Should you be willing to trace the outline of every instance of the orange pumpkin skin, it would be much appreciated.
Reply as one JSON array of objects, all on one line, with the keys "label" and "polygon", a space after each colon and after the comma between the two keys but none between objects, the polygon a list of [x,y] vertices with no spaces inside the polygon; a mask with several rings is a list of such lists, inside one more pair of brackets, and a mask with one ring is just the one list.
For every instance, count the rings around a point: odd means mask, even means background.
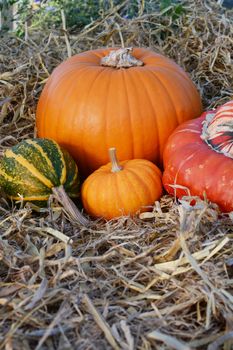
[{"label": "orange pumpkin skin", "polygon": [[[163,184],[168,193],[172,194],[180,198],[185,195],[192,195],[202,197],[206,196],[212,202],[217,203],[222,211],[228,212],[233,210],[233,159],[221,153],[218,153],[207,144],[201,137],[202,133],[203,123],[208,115],[214,111],[209,111],[202,114],[200,118],[186,122],[178,127],[171,135],[168,140],[164,153],[164,163]],[[229,136],[229,132],[222,132],[221,141],[218,136],[212,139],[213,145],[217,141],[221,147],[225,144],[229,145],[229,138],[231,136],[231,145],[233,142],[232,135]],[[232,110],[233,112],[233,100],[232,102]],[[226,136],[228,140],[225,142]],[[228,109],[230,104],[228,102]]]},{"label": "orange pumpkin skin", "polygon": [[53,71],[44,88],[39,100],[36,116],[36,125],[39,137],[52,138],[69,151],[78,164],[81,174],[87,175],[108,162],[108,148],[114,145],[118,151],[118,156],[120,160],[132,159],[136,158],[147,159],[158,164],[162,161],[163,150],[168,137],[177,125],[185,121],[200,116],[202,109],[200,97],[196,88],[188,76],[177,64],[165,57],[146,49],[134,48],[133,55],[144,62],[144,66],[117,69],[100,65],[100,59],[109,54],[113,49],[108,48],[84,52],[74,56],[62,63]]},{"label": "orange pumpkin skin", "polygon": [[155,201],[159,199],[162,193],[162,179],[161,170],[151,162],[146,160],[136,159],[119,162],[123,169],[117,172],[112,172],[111,169],[112,165],[109,163],[101,167],[90,175],[84,182],[81,189],[81,196],[84,207],[88,214],[94,217],[102,217],[108,220],[124,215],[133,215],[139,212],[148,211],[151,209],[145,206],[152,206]]}]

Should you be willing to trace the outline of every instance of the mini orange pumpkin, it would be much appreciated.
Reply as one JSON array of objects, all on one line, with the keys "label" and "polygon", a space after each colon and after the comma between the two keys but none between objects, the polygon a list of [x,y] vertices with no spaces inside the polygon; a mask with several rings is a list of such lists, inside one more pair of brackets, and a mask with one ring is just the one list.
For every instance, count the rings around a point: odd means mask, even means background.
[{"label": "mini orange pumpkin", "polygon": [[171,60],[150,50],[140,48],[115,50],[107,48],[89,51],[73,56],[61,64],[54,70],[45,86],[39,100],[36,116],[36,124],[39,137],[46,137],[54,140],[69,151],[77,163],[81,174],[86,176],[108,162],[108,149],[114,144],[118,151],[119,160],[134,159],[147,159],[157,164],[162,163],[163,150],[168,137],[177,125],[187,120],[197,117],[201,114],[202,108],[199,93],[189,77],[180,67]]},{"label": "mini orange pumpkin", "polygon": [[110,219],[124,215],[131,215],[148,210],[148,206],[152,206],[156,200],[160,198],[162,191],[161,172],[158,167],[148,160],[138,159],[123,161],[119,163],[116,157],[116,148],[110,148],[109,153],[111,162],[101,167],[89,176],[84,182],[82,186],[81,193],[84,208],[92,217],[102,217],[106,219]]}]

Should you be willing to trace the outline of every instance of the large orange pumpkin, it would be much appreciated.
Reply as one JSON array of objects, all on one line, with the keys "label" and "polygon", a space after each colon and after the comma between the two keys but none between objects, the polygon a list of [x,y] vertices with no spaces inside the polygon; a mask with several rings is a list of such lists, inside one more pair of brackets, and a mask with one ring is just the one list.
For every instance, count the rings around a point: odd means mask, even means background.
[{"label": "large orange pumpkin", "polygon": [[87,175],[102,165],[108,163],[108,149],[114,145],[117,149],[120,160],[143,158],[157,163],[161,163],[164,146],[168,137],[178,124],[200,115],[202,109],[199,93],[187,74],[176,64],[171,60],[148,49],[134,48],[130,56],[130,49],[102,49],[84,52],[66,60],[55,69],[46,84],[39,100],[36,116],[36,124],[39,137],[45,137],[53,139],[68,150],[77,162],[81,173]]},{"label": "large orange pumpkin", "polygon": [[81,195],[84,208],[92,217],[102,217],[106,219],[110,219],[118,217],[122,215],[133,215],[139,212],[148,211],[148,206],[152,206],[155,201],[159,199],[162,193],[162,177],[161,172],[157,166],[148,160],[140,159],[135,159],[118,162],[115,148],[111,148],[109,151],[111,162],[106,165],[102,166],[91,174],[84,182],[81,189]]},{"label": "large orange pumpkin", "polygon": [[169,138],[164,153],[164,164],[165,170],[163,176],[163,183],[165,188],[170,194],[174,194],[178,197],[190,194],[202,197],[206,196],[212,202],[217,203],[222,210],[227,212],[233,210],[233,100],[214,110],[206,112],[199,118],[186,122],[178,127]]}]

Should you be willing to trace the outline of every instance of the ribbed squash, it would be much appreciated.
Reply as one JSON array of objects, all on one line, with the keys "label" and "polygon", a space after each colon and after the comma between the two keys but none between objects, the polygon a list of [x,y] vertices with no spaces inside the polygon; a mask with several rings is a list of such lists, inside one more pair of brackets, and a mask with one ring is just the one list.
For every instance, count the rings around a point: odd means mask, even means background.
[{"label": "ribbed squash", "polygon": [[202,114],[201,117],[187,122],[179,126],[169,138],[164,153],[164,163],[163,184],[168,193],[173,194],[180,198],[185,195],[190,194],[194,196],[206,197],[212,202],[218,204],[221,210],[225,212],[233,211],[233,100],[219,107],[215,110],[208,111]]},{"label": "ribbed squash", "polygon": [[70,58],[58,66],[50,76],[44,88],[39,100],[36,116],[36,123],[39,137],[45,137],[53,139],[66,148],[77,162],[82,175],[86,176],[108,162],[108,149],[113,145],[117,148],[119,160],[136,159],[147,159],[158,165],[162,163],[162,157],[165,144],[169,136],[178,125],[187,120],[200,116],[202,109],[200,96],[196,88],[188,76],[177,64],[165,57],[143,48],[126,48],[117,50],[115,49],[108,48],[84,52]]},{"label": "ribbed squash", "polygon": [[94,217],[101,217],[109,220],[124,215],[134,215],[140,212],[149,211],[149,207],[153,206],[154,202],[159,199],[162,193],[162,189],[161,172],[157,166],[148,160],[142,159],[135,159],[118,162],[115,148],[109,148],[109,154],[111,162],[101,167],[91,174],[84,182],[81,190],[81,194],[83,205],[88,214]]},{"label": "ribbed squash", "polygon": [[55,141],[48,139],[41,139],[37,138],[24,140],[10,149],[6,150],[0,163],[0,185],[9,198],[15,200],[32,201],[40,204],[48,199],[52,193],[65,207],[73,217],[84,224],[85,220],[83,220],[79,211],[76,217],[73,211],[77,212],[77,209],[68,196],[77,198],[79,185],[78,174],[78,169],[76,164],[68,152],[59,146]]}]

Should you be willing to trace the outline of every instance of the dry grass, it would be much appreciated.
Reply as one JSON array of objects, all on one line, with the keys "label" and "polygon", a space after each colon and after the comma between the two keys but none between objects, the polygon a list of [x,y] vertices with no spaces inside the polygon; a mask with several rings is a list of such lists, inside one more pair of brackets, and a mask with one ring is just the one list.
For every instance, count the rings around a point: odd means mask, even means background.
[{"label": "dry grass", "polygon": [[[10,350],[49,349],[123,349],[127,350],[174,349],[220,349],[229,350],[233,348],[233,258],[232,254],[233,216],[220,214],[215,206],[205,201],[198,200],[194,208],[190,206],[190,197],[178,202],[168,196],[164,196],[159,203],[155,203],[152,213],[146,213],[135,219],[125,217],[109,222],[95,222],[90,230],[71,222],[59,206],[35,212],[30,205],[17,208],[2,197],[0,203],[0,349]],[[202,93],[204,107],[214,107],[232,99],[233,73],[232,68],[233,36],[233,13],[220,8],[212,1],[188,1],[185,15],[174,22],[158,13],[154,13],[129,20],[121,18],[116,7],[101,20],[95,22],[81,32],[69,35],[65,32],[36,33],[29,30],[26,40],[9,35],[2,38],[0,83],[1,89],[0,152],[22,139],[34,136],[35,107],[40,93],[52,69],[69,55],[92,48],[123,44],[150,47],[171,57],[188,71]]]}]

